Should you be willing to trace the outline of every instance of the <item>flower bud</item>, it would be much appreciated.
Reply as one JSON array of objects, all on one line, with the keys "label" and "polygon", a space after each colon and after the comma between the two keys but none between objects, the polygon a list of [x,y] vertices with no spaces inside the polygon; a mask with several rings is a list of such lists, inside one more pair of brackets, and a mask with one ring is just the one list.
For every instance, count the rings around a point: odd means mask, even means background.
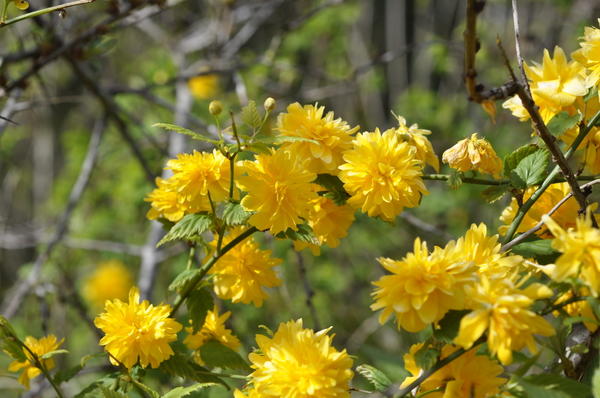
[{"label": "flower bud", "polygon": [[216,100],[214,100],[210,102],[209,107],[209,111],[211,114],[211,115],[215,116],[219,115],[222,111],[223,107],[221,102]]},{"label": "flower bud", "polygon": [[264,102],[264,109],[268,112],[272,111],[275,109],[276,103],[275,99],[271,98],[273,97],[268,97]]}]

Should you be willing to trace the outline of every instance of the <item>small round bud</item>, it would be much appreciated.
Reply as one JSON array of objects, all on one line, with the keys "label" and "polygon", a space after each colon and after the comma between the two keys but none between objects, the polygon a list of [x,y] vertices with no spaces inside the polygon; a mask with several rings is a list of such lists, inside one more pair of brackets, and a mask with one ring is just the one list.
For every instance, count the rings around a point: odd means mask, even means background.
[{"label": "small round bud", "polygon": [[274,110],[276,105],[276,101],[272,97],[268,97],[264,102],[264,109],[269,112]]},{"label": "small round bud", "polygon": [[210,102],[209,107],[209,112],[214,116],[215,116],[219,115],[222,111],[223,107],[221,102],[216,100],[214,100]]}]

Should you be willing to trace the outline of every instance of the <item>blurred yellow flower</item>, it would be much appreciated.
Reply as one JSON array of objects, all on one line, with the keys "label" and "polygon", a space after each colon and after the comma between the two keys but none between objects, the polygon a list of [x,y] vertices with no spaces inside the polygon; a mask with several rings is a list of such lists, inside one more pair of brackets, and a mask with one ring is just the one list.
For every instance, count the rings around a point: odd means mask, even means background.
[{"label": "blurred yellow flower", "polygon": [[[572,58],[590,70],[590,74],[588,78],[589,85],[596,85],[600,79],[600,29],[593,27],[585,27],[583,39],[580,43],[581,48],[572,53]],[[600,25],[600,19],[598,21]]]},{"label": "blurred yellow flower", "polygon": [[303,138],[313,140],[314,142],[301,141],[284,143],[282,147],[299,156],[308,160],[306,166],[308,170],[317,174],[325,173],[337,175],[339,171],[337,167],[343,163],[342,155],[343,151],[350,149],[352,145],[352,135],[357,131],[358,127],[351,128],[342,118],[334,119],[334,112],[329,112],[324,116],[325,107],[316,105],[307,105],[303,107],[297,102],[287,106],[287,113],[280,113],[277,122],[277,128],[282,135]]},{"label": "blurred yellow flower", "polygon": [[478,138],[477,133],[475,133],[470,136],[472,137],[461,140],[452,147],[444,152],[442,156],[442,161],[455,169],[462,172],[473,170],[493,175],[494,178],[499,178],[502,172],[503,165],[501,160],[496,154],[492,146],[487,140]]},{"label": "blurred yellow flower", "polygon": [[[262,289],[278,286],[282,283],[272,268],[282,263],[281,259],[271,257],[271,250],[261,250],[253,238],[249,237],[234,247],[220,258],[210,270],[208,274],[213,275],[214,292],[222,299],[231,299],[233,303],[240,302],[246,304],[251,302],[259,308],[268,294]],[[223,238],[223,245],[227,244],[243,232],[243,228],[236,228]],[[216,248],[216,244],[214,240],[211,245]]]},{"label": "blurred yellow flower", "polygon": [[65,339],[58,340],[56,336],[52,334],[51,335],[37,339],[28,335],[23,342],[25,346],[30,349],[23,348],[23,351],[27,359],[26,361],[14,361],[9,365],[8,370],[12,372],[18,372],[22,370],[22,373],[19,375],[18,380],[26,389],[30,389],[30,380],[36,377],[43,372],[38,368],[33,356],[29,351],[30,350],[37,356],[43,367],[47,370],[53,369],[55,366],[55,362],[53,358],[45,359],[39,359],[43,355],[56,350],[61,346]]},{"label": "blurred yellow flower", "polygon": [[108,353],[111,363],[118,365],[119,361],[130,370],[138,361],[143,368],[149,365],[153,368],[157,368],[162,362],[174,354],[169,344],[177,339],[177,334],[183,327],[175,320],[169,317],[171,309],[169,305],[152,306],[146,299],[140,303],[139,289],[132,287],[129,293],[129,302],[125,303],[118,299],[110,300],[105,303],[105,312],[95,318],[94,324],[106,334],[100,341]]},{"label": "blurred yellow flower", "polygon": [[594,297],[600,296],[600,230],[593,227],[591,219],[592,215],[589,209],[585,217],[577,217],[575,226],[565,230],[550,217],[544,215],[543,220],[554,236],[552,243],[552,247],[562,253],[553,266],[549,267],[548,275],[554,280],[560,282],[564,281],[568,278],[573,277],[579,278],[590,290]]},{"label": "blurred yellow flower", "polygon": [[405,142],[416,148],[416,158],[421,161],[423,165],[428,164],[433,167],[437,171],[439,171],[439,160],[433,148],[431,143],[426,136],[431,134],[431,131],[423,129],[419,129],[417,123],[407,127],[405,118],[396,115],[399,125],[395,130],[400,136],[400,141]]},{"label": "blurred yellow flower", "polygon": [[181,200],[180,196],[177,194],[176,187],[170,180],[165,180],[161,178],[156,178],[156,184],[157,186],[144,200],[151,203],[151,207],[146,216],[148,219],[153,220],[160,218],[164,218],[172,222],[178,222],[187,213],[193,213],[195,210],[200,211],[200,209],[191,209],[185,201]]},{"label": "blurred yellow flower", "polygon": [[[486,355],[477,355],[477,349],[473,348],[435,372],[424,380],[418,388],[417,392],[425,394],[430,398],[482,398],[493,397],[500,393],[499,387],[507,382],[506,378],[501,377],[504,368]],[[405,368],[412,374],[403,381],[401,387],[406,387],[420,376],[425,371],[416,364],[415,355],[423,346],[423,342],[411,346],[409,352],[403,356]],[[445,358],[458,350],[458,346],[447,344],[441,349],[441,359]]]},{"label": "blurred yellow flower", "polygon": [[273,235],[291,228],[297,231],[297,225],[303,222],[302,218],[307,216],[310,209],[310,202],[318,195],[314,192],[311,182],[315,180],[316,174],[306,169],[306,159],[296,156],[290,152],[282,149],[273,150],[268,154],[256,155],[255,161],[244,161],[241,168],[248,175],[242,175],[236,179],[238,186],[248,193],[242,200],[241,204],[246,210],[256,212],[249,218],[249,223],[260,230],[269,229]]},{"label": "blurred yellow flower", "polygon": [[[587,300],[583,299],[569,304],[564,305],[560,308],[570,316],[575,317],[582,317],[591,321],[583,321],[584,326],[593,333],[598,329],[598,322],[600,321],[596,316],[593,309]],[[559,305],[574,298],[573,290],[569,290],[560,296],[554,302],[554,306]],[[585,297],[590,295],[589,289],[585,288],[580,288],[578,296],[581,297]],[[558,317],[562,313],[558,310],[553,312],[554,317]]]},{"label": "blurred yellow flower", "polygon": [[325,329],[315,333],[312,329],[303,329],[302,319],[281,324],[272,338],[262,335],[257,335],[256,340],[259,350],[248,355],[254,370],[250,378],[257,396],[264,397],[291,398],[350,398],[349,383],[353,375],[351,368],[353,363],[346,350],[338,351],[332,345],[333,336],[327,335],[331,328]]},{"label": "blurred yellow flower", "polygon": [[237,351],[241,344],[238,338],[232,334],[232,331],[226,328],[225,323],[231,315],[230,311],[223,314],[219,315],[216,305],[213,310],[207,313],[204,324],[200,330],[196,333],[192,333],[193,329],[187,326],[185,330],[188,334],[183,342],[190,350],[196,350],[195,354],[195,358],[198,363],[203,364],[201,357],[201,348],[208,340],[215,340],[227,347]]},{"label": "blurred yellow flower", "polygon": [[473,311],[463,317],[460,323],[459,333],[453,342],[468,350],[487,330],[487,343],[492,354],[496,355],[502,364],[507,365],[512,362],[512,351],[527,347],[532,354],[537,353],[537,346],[533,334],[548,336],[555,334],[553,327],[542,317],[538,315],[530,309],[535,300],[551,297],[553,293],[551,289],[538,283],[530,284],[527,288],[520,290],[514,282],[515,277],[491,279],[484,275],[477,284],[466,286],[466,291],[469,297],[469,306]]},{"label": "blurred yellow flower", "polygon": [[374,132],[367,132],[357,135],[353,142],[353,148],[345,152],[343,156],[345,163],[340,166],[339,177],[344,184],[344,188],[351,196],[347,203],[360,210],[372,217],[378,216],[387,221],[391,221],[407,207],[415,207],[419,205],[422,196],[428,192],[421,178],[423,165],[416,157],[416,148],[405,142],[401,142],[399,134],[393,129],[388,129],[382,134],[377,128]]},{"label": "blurred yellow flower", "polygon": [[413,252],[408,254],[400,261],[387,258],[378,258],[379,263],[392,274],[383,276],[377,281],[373,283],[377,288],[372,294],[375,300],[371,307],[374,311],[383,309],[379,319],[382,324],[394,313],[398,329],[402,328],[410,332],[417,332],[442,319],[446,312],[452,309],[464,309],[465,296],[464,291],[465,286],[474,282],[476,277],[476,268],[472,262],[463,261],[461,256],[465,254],[452,249],[446,250],[436,246],[430,254],[426,242],[421,242],[420,238],[416,238]]},{"label": "blurred yellow flower", "polygon": [[23,0],[10,0],[17,8],[21,10],[25,10],[29,8],[29,4],[27,1]]},{"label": "blurred yellow flower", "polygon": [[118,260],[111,260],[100,263],[92,274],[85,282],[83,289],[83,296],[96,308],[102,308],[106,300],[115,299],[125,300],[128,296],[128,292],[133,285],[133,278],[130,272],[124,264]]},{"label": "blurred yellow flower", "polygon": [[204,100],[213,98],[219,91],[219,76],[215,74],[204,74],[191,78],[188,82],[188,86],[193,96],[198,99]]}]

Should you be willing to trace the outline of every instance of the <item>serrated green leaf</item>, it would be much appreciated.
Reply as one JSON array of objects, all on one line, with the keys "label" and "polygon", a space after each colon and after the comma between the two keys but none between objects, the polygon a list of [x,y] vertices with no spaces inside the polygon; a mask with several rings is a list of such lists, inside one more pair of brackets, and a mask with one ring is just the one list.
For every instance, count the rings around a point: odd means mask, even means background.
[{"label": "serrated green leaf", "polygon": [[193,269],[185,270],[178,274],[168,287],[168,290],[173,291],[179,291],[183,289],[190,283],[194,282],[201,275],[201,271],[198,267]]},{"label": "serrated green leaf", "polygon": [[156,123],[151,126],[156,127],[162,128],[166,130],[171,131],[189,136],[193,139],[201,141],[208,142],[214,145],[218,145],[220,141],[211,139],[193,131],[177,125],[166,123]]},{"label": "serrated green leaf", "polygon": [[223,220],[226,224],[230,226],[241,225],[245,223],[251,215],[252,213],[246,211],[239,203],[228,202],[224,205],[223,212]]},{"label": "serrated green leaf", "polygon": [[167,234],[158,242],[157,247],[171,241],[180,239],[183,240],[191,240],[196,239],[204,232],[210,229],[212,225],[212,217],[208,214],[202,213],[200,214],[190,214],[185,216],[171,228]]},{"label": "serrated green leaf", "polygon": [[552,240],[545,240],[539,239],[537,240],[523,242],[513,247],[511,250],[512,253],[520,255],[526,258],[531,258],[551,260],[554,256],[555,257],[561,254],[551,247]]},{"label": "serrated green leaf", "polygon": [[210,340],[201,346],[200,351],[201,356],[206,365],[212,367],[219,367],[250,372],[251,369],[244,359],[236,352],[215,340]]},{"label": "serrated green leaf", "polygon": [[190,394],[199,390],[207,387],[217,385],[214,383],[201,383],[190,386],[186,387],[177,387],[171,390],[162,396],[162,398],[182,398]]},{"label": "serrated green leaf", "polygon": [[69,351],[64,349],[57,349],[59,350],[50,351],[44,354],[39,358],[43,359],[49,359],[56,355],[69,353]]},{"label": "serrated green leaf", "polygon": [[440,351],[432,347],[424,346],[415,353],[415,362],[417,366],[424,370],[430,369],[437,361],[440,355]]},{"label": "serrated green leaf", "polygon": [[524,189],[531,186],[540,184],[546,175],[546,171],[550,161],[550,153],[546,150],[539,150],[525,157],[524,157],[514,169],[510,172],[509,177],[514,187],[520,189]]},{"label": "serrated green leaf", "polygon": [[[91,396],[95,396],[102,397],[101,387],[109,388],[113,385],[120,374],[115,372],[92,382],[72,398],[88,398]],[[96,394],[92,393],[96,392]]]},{"label": "serrated green leaf", "polygon": [[209,383],[220,384],[229,389],[229,386],[221,378],[214,374],[213,374],[207,369],[197,364],[187,357],[179,353],[176,353],[166,361],[162,362],[160,366],[160,369],[173,376],[181,377],[186,380],[192,380],[201,383]]},{"label": "serrated green leaf", "polygon": [[511,153],[507,155],[504,159],[504,175],[509,176],[511,171],[516,168],[520,161],[527,156],[538,151],[540,149],[537,145],[533,144],[529,144],[520,147]]},{"label": "serrated green leaf", "polygon": [[455,190],[459,188],[463,184],[462,177],[462,173],[455,171],[457,170],[452,170],[449,175],[449,177],[447,181],[448,186],[452,189]]},{"label": "serrated green leaf", "polygon": [[560,136],[575,126],[582,120],[582,116],[579,112],[574,115],[570,115],[564,111],[557,114],[548,122],[547,127],[549,131],[553,136],[558,137]]},{"label": "serrated green leaf", "polygon": [[111,389],[104,386],[100,386],[99,388],[102,393],[103,398],[128,398],[127,394],[112,390]]},{"label": "serrated green leaf", "polygon": [[570,398],[571,396],[559,390],[550,389],[545,386],[540,386],[532,383],[521,378],[515,377],[515,378],[518,383],[524,390],[528,398]]},{"label": "serrated green leaf", "polygon": [[294,136],[276,135],[274,136],[261,138],[257,140],[266,144],[275,145],[280,145],[286,143],[302,142],[306,142],[315,144],[319,145],[320,143],[318,141],[304,137]]},{"label": "serrated green leaf", "polygon": [[592,394],[591,390],[589,386],[572,379],[566,378],[558,374],[542,373],[540,374],[530,375],[522,378],[522,380],[537,386],[541,386],[547,390],[553,390],[562,392],[571,397],[577,397],[581,398],[590,397]]},{"label": "serrated green leaf", "polygon": [[262,154],[269,154],[271,153],[271,149],[272,147],[265,143],[260,141],[255,141],[255,142],[248,144],[245,145],[245,149],[251,151],[256,152]]},{"label": "serrated green leaf", "polygon": [[319,241],[315,236],[313,232],[311,227],[306,224],[298,224],[296,232],[290,228],[283,232],[278,233],[276,236],[279,239],[289,239],[295,241],[300,241],[305,242],[310,244],[319,245]]},{"label": "serrated green leaf", "polygon": [[439,328],[434,328],[433,335],[435,339],[448,343],[452,342],[457,335],[459,328],[461,319],[470,311],[466,310],[452,310],[447,312],[445,316],[440,320],[438,324]]},{"label": "serrated green leaf", "polygon": [[494,203],[500,199],[509,191],[510,187],[509,185],[495,185],[487,188],[483,190],[481,194],[484,200],[488,203]]},{"label": "serrated green leaf", "polygon": [[135,385],[137,387],[142,390],[152,398],[161,398],[160,393],[159,393],[150,387],[138,381],[134,378],[132,381]]},{"label": "serrated green leaf", "polygon": [[211,293],[206,288],[201,288],[191,292],[186,300],[186,304],[190,318],[192,322],[192,328],[194,333],[201,329],[204,324],[206,316],[208,311],[212,310],[214,305]]},{"label": "serrated green leaf", "polygon": [[356,371],[368,380],[372,384],[374,389],[379,392],[383,391],[390,387],[393,383],[383,372],[376,368],[370,365],[362,364],[356,368]]},{"label": "serrated green leaf", "polygon": [[241,115],[241,120],[247,125],[254,129],[258,129],[262,123],[262,119],[257,109],[255,101],[251,100],[246,106],[242,108]]},{"label": "serrated green leaf", "polygon": [[327,197],[332,200],[333,200],[336,205],[341,206],[345,204],[350,197],[348,193],[344,188],[343,182],[337,177],[332,175],[326,174],[319,174],[314,182],[319,185],[325,188],[327,191],[323,196]]},{"label": "serrated green leaf", "polygon": [[599,368],[595,370],[592,380],[592,389],[593,397],[596,398],[600,398],[600,368]]}]

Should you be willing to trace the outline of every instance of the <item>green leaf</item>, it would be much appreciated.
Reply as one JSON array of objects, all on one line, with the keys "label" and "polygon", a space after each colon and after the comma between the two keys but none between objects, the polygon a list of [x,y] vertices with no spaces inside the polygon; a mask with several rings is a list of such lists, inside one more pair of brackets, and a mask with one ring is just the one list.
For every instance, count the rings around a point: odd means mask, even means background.
[{"label": "green leaf", "polygon": [[168,359],[160,364],[160,369],[173,376],[181,377],[186,380],[192,380],[201,383],[211,383],[220,384],[229,389],[229,386],[220,378],[216,375],[212,373],[207,369],[197,364],[187,357],[179,353],[176,353]]},{"label": "green leaf", "polygon": [[217,140],[211,139],[193,131],[177,125],[165,123],[156,123],[151,126],[156,127],[162,128],[166,130],[190,136],[193,139],[197,140],[211,143],[214,145],[218,145],[220,142]]},{"label": "green leaf", "polygon": [[589,100],[598,96],[598,88],[597,86],[593,86],[583,98],[584,102],[588,102]]},{"label": "green leaf", "polygon": [[193,333],[195,333],[203,327],[207,313],[209,311],[213,308],[213,299],[211,294],[206,288],[201,288],[191,292],[186,300],[186,304],[190,318],[192,322]]},{"label": "green leaf", "polygon": [[254,129],[258,129],[262,123],[262,119],[257,109],[255,101],[251,100],[246,106],[242,108],[241,114],[241,118],[244,123]]},{"label": "green leaf", "polygon": [[509,185],[495,185],[487,188],[483,190],[481,194],[484,200],[488,203],[494,203],[500,199],[509,191],[510,187]]},{"label": "green leaf", "polygon": [[23,350],[23,345],[20,341],[13,337],[4,337],[2,340],[2,344],[1,346],[2,350],[12,357],[14,359],[22,362],[28,360]]},{"label": "green leaf", "polygon": [[541,386],[546,389],[560,391],[571,397],[575,397],[586,398],[591,396],[592,394],[590,387],[573,379],[566,378],[558,374],[544,373],[537,374],[524,377],[521,379],[537,386]]},{"label": "green leaf", "polygon": [[[88,398],[91,396],[102,397],[101,387],[109,388],[115,384],[116,380],[120,374],[116,372],[105,376],[99,379],[94,381],[87,386],[72,398]],[[99,392],[101,394],[92,394],[95,392]]]},{"label": "green leaf", "polygon": [[137,387],[142,390],[152,398],[161,398],[160,393],[159,393],[150,387],[140,382],[135,379],[131,380],[135,385]]},{"label": "green leaf", "polygon": [[345,204],[350,197],[348,193],[344,188],[343,182],[337,177],[332,175],[326,174],[319,174],[314,182],[319,185],[325,188],[328,192],[323,195],[333,200],[336,205],[341,206]]},{"label": "green leaf", "polygon": [[438,322],[439,328],[434,328],[433,337],[446,343],[451,343],[458,334],[461,318],[462,320],[463,316],[470,312],[469,310],[452,310],[447,312],[445,316]]},{"label": "green leaf", "polygon": [[69,353],[69,351],[64,349],[58,349],[60,350],[56,350],[48,352],[44,354],[39,358],[41,359],[49,359],[56,355]]},{"label": "green leaf", "polygon": [[100,353],[90,354],[85,356],[81,359],[79,364],[69,368],[62,368],[55,374],[54,379],[57,384],[68,381],[78,374],[85,366],[87,362],[91,359],[95,358],[104,357],[106,353],[102,352]]},{"label": "green leaf", "polygon": [[302,142],[306,142],[315,144],[319,145],[320,143],[318,141],[304,137],[294,136],[276,135],[274,136],[260,138],[260,142],[267,144],[274,145],[280,145],[286,143]]},{"label": "green leaf", "polygon": [[553,389],[547,388],[547,386],[539,386],[533,383],[527,381],[521,378],[515,377],[515,378],[518,383],[524,390],[528,398],[571,398],[571,396],[561,391]]},{"label": "green leaf", "polygon": [[305,242],[310,244],[319,245],[319,241],[315,236],[313,232],[311,227],[306,224],[298,224],[296,232],[290,228],[283,232],[278,233],[276,236],[279,239],[289,239],[295,241],[300,241]]},{"label": "green leaf", "polygon": [[415,354],[415,361],[416,365],[424,370],[430,369],[437,361],[440,355],[440,351],[435,348],[427,346],[423,346],[422,348],[418,350]]},{"label": "green leaf", "polygon": [[560,136],[575,126],[581,121],[582,117],[581,113],[577,113],[571,116],[566,112],[564,111],[557,114],[548,122],[547,127],[551,134],[556,137]]},{"label": "green leaf", "polygon": [[199,214],[190,214],[185,216],[171,228],[169,232],[158,242],[157,247],[171,241],[180,239],[190,241],[198,238],[204,232],[210,229],[212,225],[212,217],[204,212]]},{"label": "green leaf", "polygon": [[463,184],[462,177],[462,173],[455,170],[452,170],[449,175],[449,177],[447,181],[448,186],[452,189],[455,190],[459,188]]},{"label": "green leaf", "polygon": [[190,386],[186,387],[177,387],[171,390],[162,396],[162,398],[181,398],[199,390],[207,387],[217,385],[214,383],[201,383]]},{"label": "green leaf", "polygon": [[518,148],[504,158],[504,175],[509,176],[511,171],[516,168],[520,161],[527,156],[536,152],[540,149],[537,145],[533,144],[527,144],[529,145],[522,146]]},{"label": "green leaf", "polygon": [[362,364],[356,368],[356,371],[368,380],[373,386],[374,390],[380,392],[385,390],[390,387],[393,383],[383,372],[372,366],[367,364]]},{"label": "green leaf", "polygon": [[230,226],[241,225],[245,223],[251,215],[252,213],[248,212],[238,203],[231,202],[227,202],[224,207],[223,212],[223,220],[226,224]]},{"label": "green leaf", "polygon": [[208,366],[225,368],[250,372],[251,369],[244,359],[239,354],[215,340],[210,340],[200,347],[200,351],[202,359]]},{"label": "green leaf", "polygon": [[550,153],[546,150],[539,150],[525,157],[524,157],[514,169],[510,172],[509,177],[514,187],[519,189],[523,189],[541,183],[544,178],[548,166],[550,161]]},{"label": "green leaf", "polygon": [[191,283],[201,276],[201,270],[198,268],[193,268],[195,269],[185,270],[178,274],[168,287],[168,290],[173,291],[178,291],[182,290],[190,283]]},{"label": "green leaf", "polygon": [[511,252],[522,256],[526,258],[534,258],[545,264],[553,261],[560,253],[551,247],[552,240],[537,239],[537,240],[523,242],[515,246],[511,250]]},{"label": "green leaf", "polygon": [[102,396],[105,398],[128,398],[127,394],[112,390],[112,389],[102,386],[99,387],[100,391],[102,392]]},{"label": "green leaf", "polygon": [[599,368],[595,370],[592,380],[592,389],[593,397],[596,398],[600,398],[600,368]]}]

